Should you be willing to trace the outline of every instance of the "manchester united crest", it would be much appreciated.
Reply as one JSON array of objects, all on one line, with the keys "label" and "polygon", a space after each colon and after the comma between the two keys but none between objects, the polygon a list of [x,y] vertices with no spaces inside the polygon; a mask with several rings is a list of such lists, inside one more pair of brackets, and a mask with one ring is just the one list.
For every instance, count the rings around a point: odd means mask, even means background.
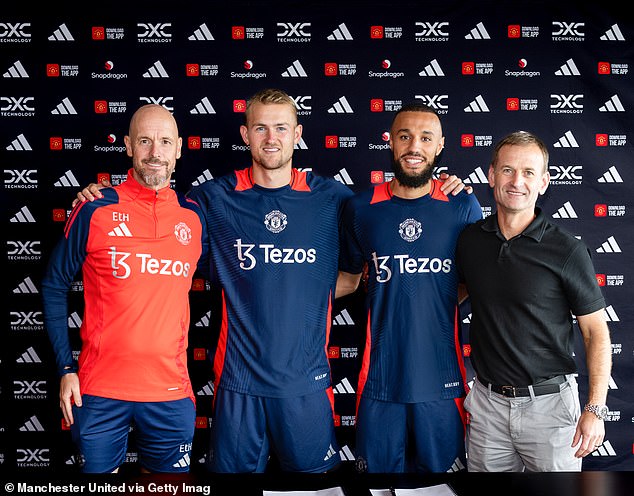
[{"label": "manchester united crest", "polygon": [[174,233],[177,240],[182,244],[187,246],[190,242],[192,237],[191,230],[183,221],[174,226]]},{"label": "manchester united crest", "polygon": [[422,224],[418,221],[414,219],[410,218],[402,222],[399,226],[399,234],[404,240],[408,242],[412,242],[418,239],[422,232]]},{"label": "manchester united crest", "polygon": [[273,210],[265,216],[264,223],[268,230],[274,233],[278,233],[284,230],[287,224],[287,215],[278,210]]}]

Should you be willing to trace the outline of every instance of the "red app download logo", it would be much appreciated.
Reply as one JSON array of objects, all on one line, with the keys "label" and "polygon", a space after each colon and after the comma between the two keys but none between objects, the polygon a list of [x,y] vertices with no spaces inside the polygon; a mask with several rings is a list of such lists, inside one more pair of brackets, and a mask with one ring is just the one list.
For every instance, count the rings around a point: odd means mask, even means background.
[{"label": "red app download logo", "polygon": [[195,422],[195,427],[198,429],[203,429],[208,428],[208,421],[207,417],[201,416],[197,416]]},{"label": "red app download logo", "polygon": [[475,73],[475,63],[473,62],[462,62],[462,68],[461,70],[463,75],[474,75]]},{"label": "red app download logo", "polygon": [[232,26],[232,39],[236,40],[240,40],[245,39],[245,30],[244,26]]},{"label": "red app download logo", "polygon": [[200,71],[199,64],[195,63],[191,64],[186,64],[186,76],[189,77],[197,77],[200,75]]},{"label": "red app download logo", "polygon": [[372,184],[380,184],[384,182],[384,172],[379,170],[375,170],[370,172],[370,180]]},{"label": "red app download logo", "polygon": [[104,40],[105,38],[105,28],[101,26],[93,26],[91,30],[92,32],[92,39],[95,40]]},{"label": "red app download logo", "polygon": [[608,209],[606,204],[595,204],[594,209],[594,213],[595,217],[606,217]]},{"label": "red app download logo", "polygon": [[335,149],[333,148],[338,148],[338,136],[334,135],[330,135],[325,137],[325,147],[328,148]]},{"label": "red app download logo", "polygon": [[62,137],[50,137],[49,140],[49,146],[50,150],[62,150],[63,146],[63,141]]},{"label": "red app download logo", "polygon": [[600,147],[604,147],[608,146],[609,141],[608,134],[600,133],[601,134],[596,134],[595,138],[595,142],[596,146]]},{"label": "red app download logo", "polygon": [[475,141],[474,134],[462,134],[461,137],[461,147],[474,147],[475,145]]},{"label": "red app download logo", "polygon": [[606,286],[607,280],[606,275],[604,274],[596,274],[596,278],[598,285],[602,287],[605,286]]},{"label": "red app download logo", "polygon": [[507,110],[510,111],[517,111],[520,109],[520,105],[519,98],[507,98],[506,105]]},{"label": "red app download logo", "polygon": [[603,75],[607,75],[611,74],[611,64],[608,62],[607,62],[602,61],[598,62],[598,74]]},{"label": "red app download logo", "polygon": [[104,181],[110,182],[110,174],[105,172],[101,172],[97,174],[97,183],[101,183]]},{"label": "red app download logo", "polygon": [[382,39],[384,36],[384,28],[385,27],[376,25],[370,27],[370,38],[373,39]]},{"label": "red app download logo", "polygon": [[242,113],[246,111],[246,100],[234,100],[233,103],[233,109],[234,113]]},{"label": "red app download logo", "polygon": [[205,287],[205,280],[201,278],[194,278],[192,281],[192,285],[191,287],[192,291],[196,291],[201,292],[199,291],[204,291]]},{"label": "red app download logo", "polygon": [[207,359],[206,358],[206,349],[204,348],[194,348],[193,353],[193,359],[198,361]]},{"label": "red app download logo", "polygon": [[333,416],[334,426],[336,427],[340,427],[341,425],[341,418],[340,414],[334,414]]},{"label": "red app download logo", "polygon": [[334,63],[330,62],[332,63],[325,63],[324,68],[324,74],[327,76],[337,76],[338,74],[338,63]]},{"label": "red app download logo", "polygon": [[340,347],[336,346],[330,346],[328,349],[328,358],[331,359],[336,359],[340,358]]},{"label": "red app download logo", "polygon": [[66,210],[57,208],[58,209],[53,209],[52,214],[52,218],[54,222],[64,222],[66,219]]},{"label": "red app download logo", "polygon": [[46,67],[46,71],[47,77],[59,77],[60,75],[60,69],[59,64],[47,64]]},{"label": "red app download logo", "polygon": [[201,140],[200,136],[190,136],[187,141],[188,145],[188,149],[195,150],[197,150],[201,148]]},{"label": "red app download logo", "polygon": [[370,102],[370,108],[371,112],[383,112],[384,110],[384,100],[382,99],[371,99]]},{"label": "red app download logo", "polygon": [[96,100],[94,103],[94,107],[95,113],[100,114],[104,114],[108,112],[108,102],[104,100]]},{"label": "red app download logo", "polygon": [[519,25],[508,25],[507,34],[508,38],[520,38],[521,36],[521,26]]}]

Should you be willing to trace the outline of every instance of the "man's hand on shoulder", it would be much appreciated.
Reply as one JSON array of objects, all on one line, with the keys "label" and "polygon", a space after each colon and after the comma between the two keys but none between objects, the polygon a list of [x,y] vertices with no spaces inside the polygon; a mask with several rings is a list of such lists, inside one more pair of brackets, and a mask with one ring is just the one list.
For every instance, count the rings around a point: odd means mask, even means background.
[{"label": "man's hand on shoulder", "polygon": [[467,194],[472,194],[473,190],[472,186],[466,186],[460,178],[455,175],[450,175],[444,172],[439,175],[439,180],[443,182],[440,189],[446,195],[457,195],[460,191],[464,190]]},{"label": "man's hand on shoulder", "polygon": [[94,201],[95,199],[102,198],[103,194],[99,190],[107,187],[111,187],[110,180],[105,179],[98,183],[91,183],[86,187],[77,193],[77,198],[72,202],[72,207],[74,207],[79,203],[87,201]]}]

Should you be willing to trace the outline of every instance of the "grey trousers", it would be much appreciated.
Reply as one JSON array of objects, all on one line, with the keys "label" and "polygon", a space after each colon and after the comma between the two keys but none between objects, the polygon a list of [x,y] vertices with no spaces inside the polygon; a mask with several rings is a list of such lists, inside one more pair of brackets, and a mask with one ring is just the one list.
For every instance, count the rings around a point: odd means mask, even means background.
[{"label": "grey trousers", "polygon": [[581,471],[582,459],[573,457],[576,449],[571,447],[572,442],[580,414],[580,406],[577,382],[573,376],[569,375],[566,382],[560,385],[560,392],[535,396],[531,386],[531,396],[514,398],[509,398],[496,393],[476,379],[471,390],[465,399],[464,406],[470,417],[470,422],[467,426],[467,453],[468,471],[477,472],[512,472]]}]

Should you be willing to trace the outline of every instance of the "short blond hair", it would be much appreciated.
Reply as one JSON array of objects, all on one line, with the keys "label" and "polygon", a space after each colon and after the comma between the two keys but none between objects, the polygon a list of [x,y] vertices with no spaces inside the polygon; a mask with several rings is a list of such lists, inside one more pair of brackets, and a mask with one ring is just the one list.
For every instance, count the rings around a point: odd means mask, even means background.
[{"label": "short blond hair", "polygon": [[245,119],[248,123],[248,120],[252,106],[259,103],[264,105],[271,104],[278,104],[287,105],[291,108],[296,124],[297,122],[297,107],[294,100],[285,92],[282,90],[274,88],[268,88],[259,91],[255,94],[247,101],[245,115]]}]

